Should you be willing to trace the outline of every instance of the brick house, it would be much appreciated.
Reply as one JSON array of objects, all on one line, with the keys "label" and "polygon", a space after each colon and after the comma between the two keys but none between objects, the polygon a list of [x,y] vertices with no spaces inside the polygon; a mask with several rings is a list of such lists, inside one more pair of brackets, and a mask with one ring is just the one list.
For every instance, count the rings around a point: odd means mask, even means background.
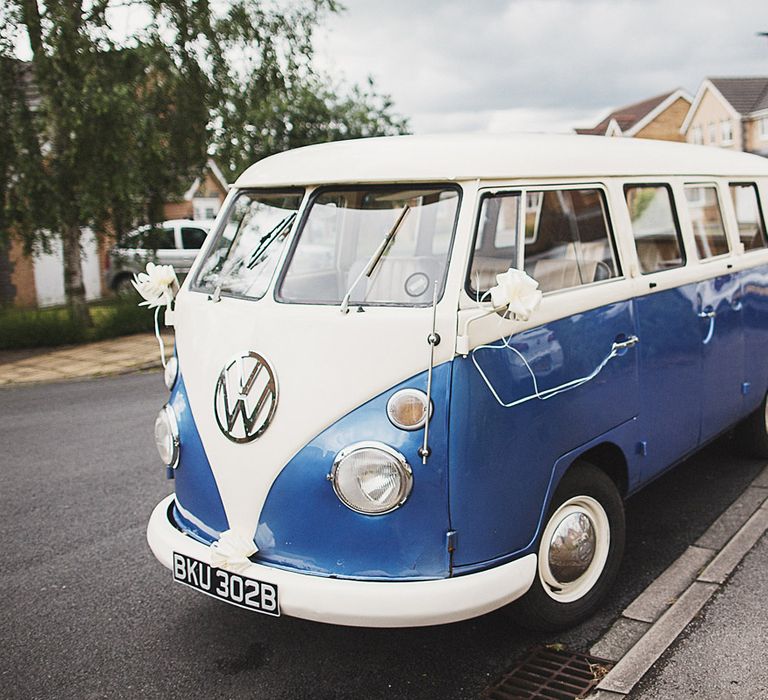
[{"label": "brick house", "polygon": [[[50,252],[41,251],[32,256],[25,255],[21,243],[12,238],[7,248],[0,245],[0,306],[9,305],[28,308],[63,304],[65,300],[61,242],[55,239],[51,241]],[[164,219],[214,219],[227,195],[228,185],[221,171],[213,160],[209,159],[203,172],[192,184],[178,201],[167,202],[164,207]],[[83,230],[83,272],[87,299],[97,299],[108,293],[104,285],[104,272],[107,253],[110,245],[107,241],[99,240],[89,231]]]},{"label": "brick house", "polygon": [[708,78],[703,81],[681,127],[681,134],[687,142],[714,146],[753,153],[768,157],[768,76]]},{"label": "brick house", "polygon": [[180,200],[167,202],[164,207],[164,219],[185,219],[206,220],[215,219],[228,191],[228,184],[223,174],[213,159],[208,160],[201,176],[198,176]]},{"label": "brick house", "polygon": [[[54,238],[48,251],[40,250],[33,256],[25,255],[22,244],[12,238],[6,245],[0,244],[0,306],[34,307],[63,304],[65,300],[61,241]],[[228,185],[221,171],[213,160],[209,159],[200,177],[196,178],[180,200],[166,203],[163,214],[166,219],[211,219],[215,217],[227,193]],[[109,242],[99,239],[87,230],[83,230],[83,270],[86,299],[98,299],[107,292],[104,286],[104,269]],[[41,98],[35,83],[33,68],[30,62],[20,61],[17,66],[19,78],[27,104],[33,112],[38,108]]]},{"label": "brick house", "polygon": [[684,137],[679,131],[692,103],[692,99],[686,91],[678,89],[642,101],[618,108],[612,112],[592,128],[576,128],[576,133],[581,134],[643,138],[677,141],[683,141]]}]

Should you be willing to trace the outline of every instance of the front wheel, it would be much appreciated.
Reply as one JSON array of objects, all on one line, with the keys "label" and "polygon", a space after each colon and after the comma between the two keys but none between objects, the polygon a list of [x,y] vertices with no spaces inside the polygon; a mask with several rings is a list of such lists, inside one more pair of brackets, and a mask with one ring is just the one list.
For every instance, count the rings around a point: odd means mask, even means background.
[{"label": "front wheel", "polygon": [[510,606],[510,611],[522,625],[534,630],[553,631],[568,628],[589,617],[601,603],[616,577],[624,550],[625,528],[623,502],[614,482],[599,468],[580,460],[573,465],[561,481],[552,499],[552,505],[539,542],[537,575],[530,589],[521,599]]}]

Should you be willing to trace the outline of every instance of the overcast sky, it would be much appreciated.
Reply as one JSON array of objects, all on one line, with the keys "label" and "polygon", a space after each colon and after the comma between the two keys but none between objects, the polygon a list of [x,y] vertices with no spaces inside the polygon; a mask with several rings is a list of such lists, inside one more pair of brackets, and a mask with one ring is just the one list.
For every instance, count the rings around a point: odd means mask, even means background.
[{"label": "overcast sky", "polygon": [[768,0],[410,0],[342,0],[347,9],[343,14],[328,18],[317,36],[318,60],[326,70],[358,83],[373,75],[379,91],[391,94],[397,110],[409,118],[414,132],[544,130],[566,131],[575,126],[592,126],[612,108],[682,87],[693,94],[705,76],[768,75],[768,38],[755,36],[758,31],[768,31]]}]

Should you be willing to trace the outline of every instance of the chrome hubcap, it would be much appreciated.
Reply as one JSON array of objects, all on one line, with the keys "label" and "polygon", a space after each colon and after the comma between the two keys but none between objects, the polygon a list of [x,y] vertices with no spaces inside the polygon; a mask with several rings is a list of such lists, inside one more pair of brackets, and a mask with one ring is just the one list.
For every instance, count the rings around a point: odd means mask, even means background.
[{"label": "chrome hubcap", "polygon": [[581,495],[573,497],[562,503],[552,515],[542,533],[538,556],[538,571],[545,593],[559,603],[571,603],[587,595],[598,581],[607,562],[610,549],[611,528],[607,513],[601,504],[591,496]]},{"label": "chrome hubcap", "polygon": [[594,527],[588,516],[582,512],[576,512],[567,516],[557,525],[549,546],[549,567],[552,574],[559,583],[569,583],[574,581],[584,574],[593,560],[596,547],[596,537]]}]

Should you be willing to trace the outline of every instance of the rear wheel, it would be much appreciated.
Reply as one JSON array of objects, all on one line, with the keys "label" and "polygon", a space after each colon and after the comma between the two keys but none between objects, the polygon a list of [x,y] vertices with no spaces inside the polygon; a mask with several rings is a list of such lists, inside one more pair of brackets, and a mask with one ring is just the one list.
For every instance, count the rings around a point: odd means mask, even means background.
[{"label": "rear wheel", "polygon": [[735,437],[740,450],[749,456],[760,458],[768,458],[768,395],[763,400],[758,408],[738,425],[735,432]]},{"label": "rear wheel", "polygon": [[599,468],[580,460],[565,475],[557,488],[539,543],[538,552],[537,575],[529,591],[519,600],[510,606],[510,611],[522,625],[535,630],[550,631],[568,628],[589,617],[600,604],[613,583],[623,555],[625,532],[623,501],[614,482]]}]

